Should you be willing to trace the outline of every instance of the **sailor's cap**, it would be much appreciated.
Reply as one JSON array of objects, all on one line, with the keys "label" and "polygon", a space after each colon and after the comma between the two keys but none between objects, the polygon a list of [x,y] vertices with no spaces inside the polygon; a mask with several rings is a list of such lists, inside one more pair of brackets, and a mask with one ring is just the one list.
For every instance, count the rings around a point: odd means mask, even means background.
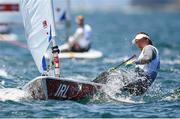
[{"label": "sailor's cap", "polygon": [[137,34],[133,40],[132,41],[133,44],[135,44],[137,40],[142,40],[144,38],[148,38],[146,39],[150,40],[150,37],[148,35],[144,34]]}]

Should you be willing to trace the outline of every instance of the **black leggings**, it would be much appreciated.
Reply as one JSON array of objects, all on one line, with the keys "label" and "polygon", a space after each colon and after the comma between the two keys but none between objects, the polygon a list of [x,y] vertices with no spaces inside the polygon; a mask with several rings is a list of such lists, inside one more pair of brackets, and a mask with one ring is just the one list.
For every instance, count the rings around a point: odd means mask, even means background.
[{"label": "black leggings", "polygon": [[147,79],[143,80],[139,79],[138,81],[130,83],[127,85],[123,87],[122,91],[127,91],[131,94],[136,96],[144,94],[152,83],[149,83],[151,82]]},{"label": "black leggings", "polygon": [[127,91],[131,94],[136,96],[144,94],[151,85],[153,82],[151,79],[151,77],[147,75],[142,71],[138,71],[137,73],[137,77],[141,77],[144,79],[139,79],[136,81],[128,84],[122,88],[122,91]]}]

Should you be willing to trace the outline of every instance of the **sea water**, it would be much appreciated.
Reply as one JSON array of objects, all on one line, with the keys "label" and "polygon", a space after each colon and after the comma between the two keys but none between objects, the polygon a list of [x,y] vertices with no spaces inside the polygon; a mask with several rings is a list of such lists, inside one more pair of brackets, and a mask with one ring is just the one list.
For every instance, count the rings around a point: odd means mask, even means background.
[{"label": "sea water", "polygon": [[[139,55],[140,51],[136,47],[131,44],[131,41],[137,32],[143,31],[149,33],[155,46],[159,49],[161,57],[161,68],[157,78],[146,94],[137,97],[119,96],[115,96],[121,86],[121,75],[114,77],[115,81],[109,82],[104,91],[108,95],[104,96],[98,93],[92,100],[86,102],[82,101],[77,102],[73,101],[41,100],[34,100],[25,93],[20,88],[34,78],[40,75],[30,54],[29,50],[20,48],[5,42],[0,42],[0,84],[2,88],[0,91],[0,117],[79,117],[180,117],[180,79],[180,36],[179,38],[180,30],[180,13],[155,13],[129,14],[118,12],[110,12],[106,13],[100,12],[94,13],[82,13],[86,18],[86,22],[92,26],[93,30],[92,48],[104,52],[104,57],[100,59],[90,60],[66,59],[61,59],[61,77],[70,78],[70,79],[92,81],[99,73],[108,69],[111,67],[115,66],[125,59],[135,54]],[[20,41],[26,43],[23,28],[13,28],[12,31],[18,35]],[[60,29],[57,34],[62,34]],[[75,26],[73,23],[73,31]],[[58,42],[63,43],[63,40]],[[131,77],[131,74],[127,77]]]}]

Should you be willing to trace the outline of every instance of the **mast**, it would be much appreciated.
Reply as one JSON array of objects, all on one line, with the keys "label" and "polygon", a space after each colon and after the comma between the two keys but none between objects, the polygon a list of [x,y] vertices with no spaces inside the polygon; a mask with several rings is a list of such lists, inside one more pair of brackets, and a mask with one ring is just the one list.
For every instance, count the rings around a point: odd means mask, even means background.
[{"label": "mast", "polygon": [[67,18],[65,23],[66,29],[66,39],[67,41],[70,35],[71,29],[71,0],[65,0],[67,1],[66,4],[66,9],[67,13],[66,16]]},{"label": "mast", "polygon": [[[60,66],[59,55],[59,51],[60,53],[58,46],[56,44],[54,39],[53,38],[52,49],[52,55],[54,67],[55,69],[54,68],[55,72],[55,76],[57,77],[60,77]],[[51,66],[51,68],[52,68],[52,67]]]},{"label": "mast", "polygon": [[[56,38],[55,35],[52,39],[52,45],[51,43],[52,47],[51,45],[52,51],[53,56],[52,54],[53,58],[53,63],[55,67],[54,66],[55,70],[54,68],[55,72],[55,76],[58,77],[60,77],[60,64],[59,55],[60,51],[57,45],[56,44],[56,40],[55,42]],[[51,0],[52,12],[54,10],[53,1]],[[53,13],[53,19],[54,23],[55,23],[55,19],[54,12]],[[54,25],[55,28],[55,24]]]}]

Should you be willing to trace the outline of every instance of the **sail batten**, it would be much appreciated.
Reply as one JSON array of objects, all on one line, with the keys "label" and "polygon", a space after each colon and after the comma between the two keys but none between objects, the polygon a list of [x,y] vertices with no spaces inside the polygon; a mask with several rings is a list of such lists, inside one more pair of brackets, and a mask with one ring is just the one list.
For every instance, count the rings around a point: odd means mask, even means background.
[{"label": "sail batten", "polygon": [[28,45],[34,60],[37,66],[40,73],[43,73],[46,69],[45,59],[44,56],[50,44],[52,38],[56,36],[54,22],[53,14],[53,10],[51,0],[21,0],[21,7],[24,25],[27,38]]}]

